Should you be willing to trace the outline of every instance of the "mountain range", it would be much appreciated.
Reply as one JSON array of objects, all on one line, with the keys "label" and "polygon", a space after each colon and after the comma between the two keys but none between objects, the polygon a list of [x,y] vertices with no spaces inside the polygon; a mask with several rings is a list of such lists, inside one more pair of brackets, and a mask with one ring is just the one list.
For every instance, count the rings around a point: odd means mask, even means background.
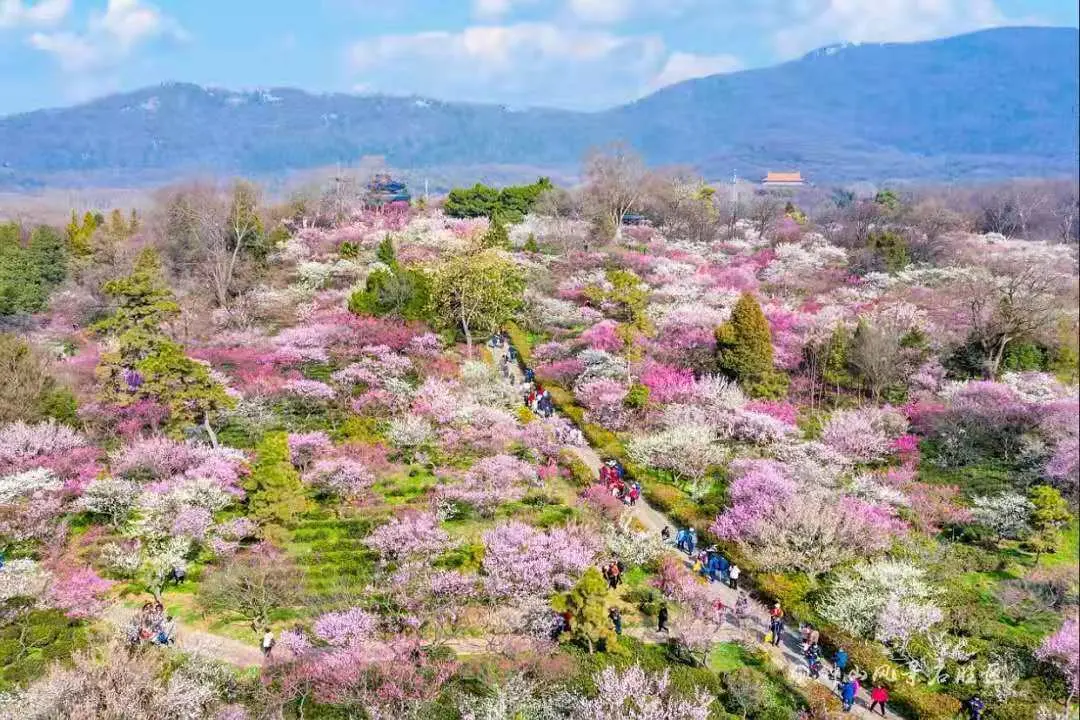
[{"label": "mountain range", "polygon": [[175,82],[106,97],[72,107],[42,110],[0,118],[0,187],[25,189],[53,185],[137,186],[205,173],[265,177],[381,156],[394,168],[515,167],[533,176],[538,171],[573,172],[589,147],[625,140],[653,164],[687,164],[710,178],[755,175],[769,169],[798,169],[814,183],[888,179],[966,181],[1017,176],[1077,175],[1080,31],[1073,28],[1000,28],[929,42],[832,46],[777,66],[689,80],[660,90],[633,103],[594,113],[450,102],[424,98],[311,93],[285,88],[238,92]]}]

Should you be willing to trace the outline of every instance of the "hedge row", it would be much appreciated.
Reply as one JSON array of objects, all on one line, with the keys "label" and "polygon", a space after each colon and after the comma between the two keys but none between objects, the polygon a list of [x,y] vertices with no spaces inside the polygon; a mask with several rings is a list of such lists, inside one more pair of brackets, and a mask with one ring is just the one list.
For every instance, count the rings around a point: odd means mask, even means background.
[{"label": "hedge row", "polygon": [[[695,528],[702,539],[722,545],[726,554],[745,570],[742,584],[768,606],[779,601],[790,616],[812,623],[820,632],[822,646],[831,653],[840,647],[845,648],[853,664],[871,673],[879,669],[887,676],[906,677],[907,670],[894,662],[879,645],[851,636],[823,621],[805,600],[805,588],[788,576],[756,573],[753,564],[732,544],[719,542],[708,530],[713,518],[702,511],[700,505],[678,488],[655,481],[645,468],[631,461],[617,436],[606,429],[585,421],[583,408],[578,405],[570,391],[549,381],[546,385],[558,410],[576,423],[589,443],[605,456],[618,458],[630,476],[642,481],[643,492],[647,502],[680,526]],[[904,682],[887,684],[890,694],[890,707],[903,716],[928,720],[950,720],[958,715],[963,707],[954,696],[933,691],[922,685]],[[526,365],[531,363],[531,346],[525,333],[512,323],[507,329],[511,342]]]}]

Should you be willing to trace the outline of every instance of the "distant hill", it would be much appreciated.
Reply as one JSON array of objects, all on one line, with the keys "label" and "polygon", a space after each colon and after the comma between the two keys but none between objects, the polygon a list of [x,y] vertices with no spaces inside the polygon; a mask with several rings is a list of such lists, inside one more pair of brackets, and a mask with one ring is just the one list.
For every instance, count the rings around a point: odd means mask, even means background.
[{"label": "distant hill", "polygon": [[316,95],[293,89],[235,92],[173,82],[68,108],[44,110],[0,118],[0,186],[32,187],[50,184],[127,185],[158,182],[198,173],[274,176],[289,171],[356,161],[364,155],[383,155],[391,166],[405,168],[488,166],[573,169],[589,147],[615,140],[628,140],[653,164],[689,164],[710,177],[752,176],[769,168],[796,168],[817,182],[895,179],[985,179],[1013,175],[1077,175],[1079,31],[1069,28],[1004,28],[923,43],[846,45],[822,49],[783,65],[687,81],[661,90],[634,103],[593,114],[414,99],[336,94]]}]

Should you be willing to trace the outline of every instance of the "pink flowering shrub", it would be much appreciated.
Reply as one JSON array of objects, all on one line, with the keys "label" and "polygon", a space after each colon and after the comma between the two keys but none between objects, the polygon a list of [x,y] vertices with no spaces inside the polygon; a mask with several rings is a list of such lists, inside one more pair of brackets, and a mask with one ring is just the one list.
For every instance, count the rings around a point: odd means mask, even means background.
[{"label": "pink flowering shrub", "polygon": [[543,363],[566,359],[571,353],[570,348],[558,342],[553,342],[549,341],[541,344],[535,347],[532,354],[532,358],[534,362]]},{"label": "pink flowering shrub", "polygon": [[407,511],[392,518],[387,523],[376,528],[365,540],[365,544],[377,551],[386,559],[397,560],[414,555],[427,555],[436,554],[451,547],[451,537],[439,526],[437,517],[431,512]]},{"label": "pink flowering shrub", "polygon": [[449,500],[461,502],[470,505],[483,514],[491,514],[498,505],[523,498],[529,487],[535,487],[539,481],[535,468],[530,464],[508,455],[497,455],[481,459],[466,473],[462,482],[454,485],[443,485],[438,488],[438,495]]},{"label": "pink flowering shrub", "polygon": [[1070,698],[1080,693],[1080,628],[1076,618],[1069,618],[1063,624],[1059,630],[1046,638],[1035,653],[1036,657],[1055,666],[1065,678],[1070,694]]},{"label": "pink flowering shrub", "polygon": [[285,392],[307,400],[322,401],[332,400],[335,396],[335,392],[333,388],[325,383],[316,380],[302,379],[293,379],[286,381],[282,389]]},{"label": "pink flowering shrub", "polygon": [[621,383],[605,377],[578,384],[574,389],[575,396],[579,402],[586,410],[589,421],[599,424],[609,429],[616,430],[621,429],[626,425],[627,417],[627,412],[623,404],[627,394],[627,388]]},{"label": "pink flowering shrub", "polygon": [[617,353],[621,351],[625,344],[623,340],[617,333],[617,323],[611,320],[605,320],[594,325],[579,336],[579,340],[592,349],[601,350],[611,353]]},{"label": "pink flowering shrub", "polygon": [[581,447],[585,445],[585,440],[580,430],[564,417],[556,415],[550,418],[538,418],[534,419],[524,426],[521,437],[522,443],[536,454],[541,461],[548,461],[557,459],[564,448],[569,447]]},{"label": "pink flowering shrub", "polygon": [[756,400],[748,403],[743,407],[746,411],[770,416],[788,425],[793,426],[797,424],[798,409],[794,404],[784,401],[760,400]]},{"label": "pink flowering shrub", "polygon": [[536,377],[545,382],[550,382],[567,387],[572,386],[574,381],[585,369],[584,362],[575,358],[569,358],[539,365],[534,370]]},{"label": "pink flowering shrub", "polygon": [[30,425],[20,421],[3,426],[0,430],[0,471],[5,471],[15,465],[40,456],[56,454],[70,451],[84,446],[88,443],[81,434],[65,425],[58,424],[51,421]]},{"label": "pink flowering shrub", "polygon": [[378,617],[358,608],[351,608],[343,611],[325,613],[317,618],[313,626],[314,634],[329,645],[336,647],[343,647],[367,640],[373,637],[378,625]]},{"label": "pink flowering shrub", "polygon": [[719,515],[709,530],[721,538],[737,542],[755,559],[760,567],[769,570],[796,570],[816,575],[850,559],[881,553],[890,547],[894,539],[902,535],[906,526],[895,515],[894,510],[854,498],[827,492],[815,487],[802,487],[788,477],[783,467],[771,461],[755,461],[746,465],[744,471],[729,487],[730,506]]},{"label": "pink flowering shrub", "polygon": [[648,363],[641,374],[640,382],[650,389],[650,400],[659,403],[668,403],[686,399],[692,395],[695,383],[692,371],[654,363]]},{"label": "pink flowering shrub", "polygon": [[613,495],[610,489],[604,484],[596,483],[585,489],[581,494],[581,499],[595,511],[609,520],[614,521],[619,519],[627,509],[624,503]]},{"label": "pink flowering shrub", "polygon": [[867,406],[859,409],[837,411],[831,416],[822,431],[822,440],[825,444],[857,462],[877,462],[885,459],[895,450],[895,440],[907,430],[907,420],[900,412],[888,406],[882,407]]},{"label": "pink flowering shrub", "polygon": [[316,457],[332,450],[333,446],[331,441],[325,432],[318,431],[303,433],[290,433],[287,438],[291,463],[301,469],[309,467]]},{"label": "pink flowering shrub", "polygon": [[63,610],[69,618],[78,619],[93,617],[103,612],[107,605],[102,597],[114,586],[114,582],[101,578],[92,568],[75,566],[65,559],[49,567],[54,577],[48,591],[48,603],[54,607]]},{"label": "pink flowering shrub", "polygon": [[591,535],[584,529],[572,526],[544,531],[517,521],[513,521],[493,528],[483,534],[485,553],[483,561],[484,587],[491,597],[518,597],[530,595],[545,596],[558,587],[568,587],[578,575],[591,565],[595,558],[597,549]]},{"label": "pink flowering shrub", "polygon": [[172,521],[172,533],[176,536],[187,537],[197,541],[204,540],[213,522],[211,513],[208,509],[201,507],[194,507],[188,506],[178,511]]},{"label": "pink flowering shrub", "polygon": [[371,487],[375,481],[375,475],[361,462],[349,457],[339,457],[327,459],[317,460],[304,475],[304,481],[322,494],[341,498],[354,498],[359,496]]}]

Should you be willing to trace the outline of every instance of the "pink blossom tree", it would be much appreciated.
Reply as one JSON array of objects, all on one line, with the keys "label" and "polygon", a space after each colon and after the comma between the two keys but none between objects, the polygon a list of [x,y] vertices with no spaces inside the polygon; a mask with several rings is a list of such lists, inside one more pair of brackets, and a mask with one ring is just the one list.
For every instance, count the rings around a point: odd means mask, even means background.
[{"label": "pink blossom tree", "polygon": [[1046,638],[1036,652],[1038,658],[1055,666],[1065,678],[1068,690],[1064,717],[1071,717],[1070,706],[1073,699],[1080,691],[1080,627],[1075,617],[1066,620],[1058,631]]},{"label": "pink blossom tree", "polygon": [[398,560],[414,555],[423,555],[436,554],[451,547],[450,536],[439,526],[437,517],[431,512],[406,511],[375,529],[365,540],[365,544],[377,551],[387,560]]}]

